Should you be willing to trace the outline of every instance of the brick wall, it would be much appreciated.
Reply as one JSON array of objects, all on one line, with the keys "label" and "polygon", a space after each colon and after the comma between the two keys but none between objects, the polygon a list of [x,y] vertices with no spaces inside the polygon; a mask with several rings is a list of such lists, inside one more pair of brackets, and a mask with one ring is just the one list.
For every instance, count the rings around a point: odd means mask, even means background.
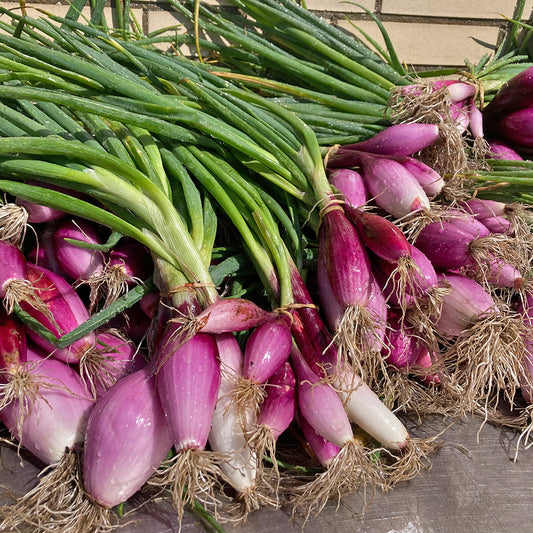
[{"label": "brick wall", "polygon": [[[382,20],[390,35],[401,60],[416,67],[439,66],[462,66],[465,59],[475,62],[503,38],[507,24],[504,17],[512,17],[516,0],[356,0],[373,12]],[[307,0],[306,4],[309,9],[353,32],[356,25],[373,37],[380,41],[379,32],[374,24],[361,9],[354,5],[340,0]],[[182,23],[176,15],[163,0],[131,0],[132,12],[146,33]],[[39,6],[53,13],[65,14],[68,7],[67,0],[25,0],[28,5]],[[0,6],[18,9],[18,1],[0,0]],[[533,0],[528,0],[524,14],[527,19],[533,8]],[[225,0],[208,0],[212,3],[220,4]],[[111,21],[112,5],[111,1],[108,12]],[[34,10],[29,8],[28,12],[35,16]]]}]

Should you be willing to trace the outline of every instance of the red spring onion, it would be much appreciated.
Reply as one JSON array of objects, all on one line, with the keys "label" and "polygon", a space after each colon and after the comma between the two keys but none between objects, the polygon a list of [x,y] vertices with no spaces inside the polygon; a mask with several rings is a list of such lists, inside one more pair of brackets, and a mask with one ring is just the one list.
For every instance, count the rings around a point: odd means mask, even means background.
[{"label": "red spring onion", "polygon": [[211,333],[215,334],[244,331],[253,328],[265,321],[270,320],[276,317],[275,313],[267,311],[249,300],[240,298],[226,298],[221,299],[210,305],[195,317],[194,321],[198,330],[204,333]]},{"label": "red spring onion", "polygon": [[39,350],[27,345],[26,359],[22,364],[25,372],[33,377],[34,385],[38,386],[37,390],[30,388],[24,398],[6,405],[0,412],[0,417],[11,433],[24,447],[46,464],[52,464],[60,461],[66,448],[71,449],[77,444],[83,442],[87,419],[94,403],[81,378],[73,369],[61,361],[47,357]]},{"label": "red spring onion", "polygon": [[428,197],[415,177],[400,163],[392,159],[366,154],[361,154],[360,159],[363,175],[369,194],[375,203],[394,217],[400,219],[422,210],[430,210],[430,203]]},{"label": "red spring onion", "polygon": [[244,354],[243,377],[258,384],[263,384],[288,360],[291,348],[292,338],[290,329],[286,317],[282,316],[277,319],[266,322],[257,326],[248,339],[246,343]]},{"label": "red spring onion", "polygon": [[352,169],[341,168],[328,171],[328,177],[329,181],[334,188],[341,192],[346,202],[354,207],[360,207],[365,205],[368,200],[368,195],[364,181],[360,173]]},{"label": "red spring onion", "polygon": [[287,360],[271,377],[268,382],[267,393],[263,402],[261,405],[257,420],[257,425],[269,428],[270,432],[275,441],[286,430],[294,419],[295,411],[295,391],[296,381],[292,367]]},{"label": "red spring onion", "polygon": [[128,241],[117,245],[110,251],[105,272],[107,291],[106,305],[114,301],[122,294],[128,290],[128,287],[141,282],[147,278],[153,271],[153,263],[146,247],[135,241]]},{"label": "red spring onion", "polygon": [[469,246],[474,238],[471,232],[459,227],[450,220],[441,220],[427,225],[421,230],[416,239],[415,246],[420,250],[428,257],[435,268],[454,270],[459,269],[468,263],[470,257]]},{"label": "red spring onion", "polygon": [[26,210],[28,217],[28,223],[36,224],[49,222],[63,218],[66,214],[59,210],[50,207],[37,204],[17,197],[16,204],[20,206]]},{"label": "red spring onion", "polygon": [[506,82],[500,89],[493,99],[485,108],[483,113],[486,123],[493,127],[501,117],[520,109],[530,107],[533,103],[533,67],[529,67],[518,74]]},{"label": "red spring onion", "polygon": [[83,481],[85,490],[93,501],[105,509],[109,509],[125,501],[142,487],[145,482],[152,476],[168,454],[172,446],[172,442],[167,422],[155,389],[155,377],[151,377],[149,368],[145,367],[121,379],[98,400],[91,413],[87,427],[83,455]]},{"label": "red spring onion", "polygon": [[352,429],[341,400],[335,390],[328,384],[322,381],[310,368],[297,348],[293,347],[291,354],[291,359],[297,379],[297,387],[298,407],[302,414],[316,431],[324,438],[340,447],[352,441],[354,437]]},{"label": "red spring onion", "polygon": [[448,284],[451,289],[450,293],[444,297],[441,314],[436,323],[436,328],[443,337],[455,339],[446,352],[446,366],[453,375],[454,380],[462,389],[462,402],[457,405],[460,414],[465,411],[475,409],[484,412],[491,398],[497,398],[501,392],[512,405],[523,371],[524,357],[526,350],[524,341],[527,331],[519,314],[511,311],[507,306],[497,304],[489,293],[480,285],[469,278],[455,274],[447,274],[441,277],[441,282]]},{"label": "red spring onion", "polygon": [[334,459],[340,452],[340,448],[336,445],[328,441],[318,434],[301,413],[298,416],[298,423],[308,443],[321,465],[326,468],[331,464]]},{"label": "red spring onion", "polygon": [[[62,277],[44,268],[28,263],[27,268],[27,278],[32,284],[38,296],[45,304],[48,312],[47,314],[33,308],[25,301],[20,304],[23,309],[58,338],[76,328],[90,317],[84,303],[68,282]],[[93,347],[95,342],[95,336],[93,332],[87,334],[83,337],[75,341],[68,347],[61,349],[56,348],[53,344],[30,329],[28,329],[28,335],[36,344],[49,353],[53,353],[54,357],[69,363],[76,363],[83,359]]]},{"label": "red spring onion", "polygon": [[[21,362],[25,361],[27,345],[25,330],[22,324],[15,318],[0,310],[0,382],[4,382],[8,381],[11,375],[17,371],[20,367]],[[1,398],[0,405],[3,404],[5,393],[2,393]]]},{"label": "red spring onion", "polygon": [[509,142],[514,146],[528,149],[533,148],[533,108],[528,107],[514,112],[507,115],[499,122],[497,129],[499,135],[505,140]]},{"label": "red spring onion", "polygon": [[405,156],[403,157],[396,157],[395,160],[402,164],[407,171],[413,175],[429,198],[433,198],[439,194],[444,186],[445,182],[441,175],[428,165],[417,159],[409,156]]},{"label": "red spring onion", "polygon": [[339,154],[345,151],[354,150],[367,152],[380,155],[403,155],[408,156],[418,152],[434,143],[439,138],[439,129],[437,125],[431,124],[410,123],[408,124],[399,124],[391,126],[380,132],[368,140],[353,144],[345,145],[338,150]]},{"label": "red spring onion", "polygon": [[15,305],[26,302],[28,306],[36,307],[44,312],[45,306],[42,302],[31,282],[27,277],[27,262],[21,250],[13,244],[7,241],[0,240],[0,297],[8,314],[11,314]]},{"label": "red spring onion", "polygon": [[272,469],[260,469],[261,475],[274,479],[268,483],[280,483],[279,471],[275,455],[277,441],[281,434],[286,431],[294,419],[296,410],[296,380],[290,363],[287,361],[272,375],[267,384],[265,397],[260,406],[257,421],[257,426],[251,439],[258,457],[263,457],[266,453],[272,461]]},{"label": "red spring onion", "polygon": [[105,268],[105,259],[103,254],[99,251],[78,246],[67,241],[69,239],[78,241],[89,244],[102,244],[102,240],[98,231],[95,225],[83,219],[67,219],[59,223],[56,227],[54,235],[54,247],[57,260],[62,269],[68,276],[74,280],[87,281],[92,278],[100,278]]},{"label": "red spring onion", "polygon": [[176,456],[161,475],[161,484],[170,486],[173,502],[181,522],[185,505],[192,502],[199,497],[205,501],[216,503],[213,491],[220,473],[217,467],[214,453],[205,450],[211,426],[221,379],[215,338],[211,334],[198,333],[184,342],[180,339],[179,328],[175,323],[170,323],[157,351],[154,355],[157,366],[157,375],[156,380],[157,390],[171,433]]},{"label": "red spring onion", "polygon": [[496,159],[513,160],[523,160],[523,157],[520,155],[510,146],[508,144],[498,140],[491,140],[489,143],[489,150],[488,157]]},{"label": "red spring onion", "polygon": [[[453,81],[445,84],[448,90],[451,102],[456,103],[470,98],[474,96],[476,91],[476,87],[472,84],[464,82],[457,81]],[[444,85],[443,83],[435,82],[435,86]]]},{"label": "red spring onion", "polygon": [[100,366],[99,371],[96,376],[91,376],[95,389],[95,397],[98,398],[121,378],[146,366],[146,361],[132,341],[119,334],[108,331],[101,331],[96,336],[96,343],[95,347],[98,354],[103,360],[103,364]]},{"label": "red spring onion", "polygon": [[216,336],[216,340],[220,363],[221,379],[216,406],[213,415],[211,429],[209,436],[209,443],[212,450],[217,453],[224,453],[227,459],[220,464],[220,468],[224,475],[225,480],[236,490],[237,496],[243,503],[241,509],[244,519],[250,510],[259,507],[256,482],[258,470],[258,457],[248,438],[249,432],[254,428],[256,417],[254,410],[248,409],[245,413],[239,412],[233,400],[235,392],[235,383],[242,375],[242,364],[243,356],[238,342],[230,332]]},{"label": "red spring onion", "polygon": [[401,283],[400,273],[396,270],[395,265],[383,260],[376,259],[374,271],[377,280],[383,291],[384,297],[393,305],[403,308],[410,308],[415,307],[425,300],[434,296],[438,296],[435,289],[438,287],[437,275],[433,264],[423,252],[413,245],[410,245],[410,255],[414,265],[407,279],[409,283]]},{"label": "red spring onion", "polygon": [[334,209],[326,213],[319,230],[319,259],[325,262],[326,267],[332,290],[338,302],[346,308],[355,305],[364,305],[368,301],[371,277],[369,259],[353,225],[349,222],[343,211],[338,209]]},{"label": "red spring onion", "polygon": [[510,236],[514,235],[515,231],[513,223],[508,219],[502,216],[490,216],[492,217],[481,218],[479,219],[483,224],[491,233],[496,234],[502,234]]},{"label": "red spring onion", "polygon": [[375,254],[385,260],[392,263],[396,263],[403,258],[410,258],[410,245],[401,229],[393,223],[380,215],[347,206],[345,210],[348,217],[354,224],[361,238],[366,246]]},{"label": "red spring onion", "polygon": [[499,201],[476,198],[472,198],[459,204],[465,211],[479,219],[496,216],[503,216],[507,214],[507,208],[508,204]]},{"label": "red spring onion", "polygon": [[401,316],[394,311],[390,309],[387,319],[388,327],[386,331],[384,346],[382,349],[382,354],[387,363],[398,369],[410,368],[415,362],[418,356],[419,350],[419,346],[414,335],[413,328],[406,324],[401,320]]},{"label": "red spring onion", "polygon": [[216,344],[213,336],[203,333],[198,333],[184,343],[180,342],[179,336],[173,340],[177,328],[171,327],[160,344],[158,352],[155,356],[158,360],[157,383],[157,390],[171,430],[176,451],[180,452],[192,448],[203,449],[206,444],[211,424],[212,415],[216,402],[220,379],[220,369],[217,361]]},{"label": "red spring onion", "polygon": [[498,312],[496,304],[491,295],[478,283],[469,277],[449,273],[445,274],[438,274],[439,285],[447,286],[451,289],[449,293],[443,296],[442,309],[435,326],[441,334],[448,338],[452,338],[458,336],[484,317]]}]

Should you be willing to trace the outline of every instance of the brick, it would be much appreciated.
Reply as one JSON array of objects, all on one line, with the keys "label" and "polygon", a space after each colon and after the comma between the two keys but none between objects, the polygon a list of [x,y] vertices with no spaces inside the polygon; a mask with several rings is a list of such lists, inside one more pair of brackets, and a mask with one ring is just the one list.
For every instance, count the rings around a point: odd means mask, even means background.
[{"label": "brick", "polygon": [[[467,1],[463,0],[430,1],[424,0],[383,0],[381,12],[385,14],[449,17],[464,19],[471,18],[494,19],[502,20],[501,14],[512,18],[516,0],[471,0]],[[531,11],[533,5],[533,1],[528,0],[523,14],[527,17]]]},{"label": "brick", "polygon": [[[415,24],[395,22],[388,22],[385,26],[397,53],[401,61],[415,65],[452,66],[463,66],[465,58],[475,63],[485,54],[491,51],[477,43],[474,38],[490,44],[496,43],[498,35],[498,27],[431,24]],[[369,21],[357,21],[357,25],[377,41],[383,44],[379,31],[375,24]],[[340,21],[339,25],[355,34],[354,29],[345,21]]]}]

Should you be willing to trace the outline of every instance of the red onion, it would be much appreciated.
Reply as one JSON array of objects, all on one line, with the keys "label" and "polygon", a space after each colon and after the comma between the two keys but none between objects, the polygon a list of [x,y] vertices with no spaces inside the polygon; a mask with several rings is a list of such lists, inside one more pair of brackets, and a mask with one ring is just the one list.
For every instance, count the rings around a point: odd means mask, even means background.
[{"label": "red onion", "polygon": [[[21,302],[21,307],[58,338],[76,328],[90,317],[83,301],[65,279],[44,268],[28,263],[27,268],[27,277],[35,289],[38,296],[45,304],[52,319],[48,315],[33,308],[25,302]],[[53,353],[54,357],[69,363],[79,362],[94,345],[96,336],[92,332],[75,341],[69,346],[60,350],[51,343],[30,329],[27,330],[28,334],[35,343],[49,353]]]},{"label": "red onion", "polygon": [[[411,124],[400,124],[391,126],[380,132],[368,140],[353,144],[345,145],[336,153],[352,150],[362,151],[382,155],[411,155],[418,152],[434,143],[439,138],[439,129],[437,125],[431,124],[409,123]],[[332,159],[335,159],[335,154]]]},{"label": "red onion", "polygon": [[256,493],[257,489],[256,484],[258,465],[258,458],[247,437],[255,423],[255,411],[250,409],[243,413],[238,411],[233,401],[236,381],[242,376],[242,352],[236,339],[231,333],[216,335],[216,340],[220,363],[221,373],[221,379],[216,406],[213,415],[211,429],[209,436],[209,443],[212,450],[217,453],[222,453],[226,455],[226,460],[219,465],[226,481],[237,491],[237,496],[243,503],[242,512],[245,518],[250,509],[257,508]]},{"label": "red onion", "polygon": [[503,234],[511,236],[514,235],[515,230],[512,222],[508,219],[502,216],[490,216],[492,217],[482,218],[479,219],[483,224],[491,233],[496,234]]},{"label": "red onion", "polygon": [[176,451],[179,452],[193,448],[201,450],[205,447],[211,425],[212,414],[215,407],[220,380],[220,371],[217,359],[216,344],[213,336],[203,333],[198,333],[184,343],[172,339],[175,328],[171,327],[160,344],[158,352],[153,356],[158,360],[157,391],[170,426]]},{"label": "red onion", "polygon": [[489,144],[489,150],[488,157],[496,159],[515,160],[523,160],[523,157],[518,154],[513,148],[506,143],[496,140],[491,140]]},{"label": "red onion", "polygon": [[364,179],[369,194],[375,203],[394,217],[398,219],[411,215],[418,211],[430,209],[429,199],[420,184],[411,173],[400,163],[392,159],[366,154],[362,154],[360,158]]},{"label": "red onion", "polygon": [[260,407],[257,422],[258,426],[268,427],[274,441],[287,429],[294,418],[295,412],[295,390],[296,382],[293,370],[288,360],[271,376],[266,389],[267,393],[263,402]]},{"label": "red onion", "polygon": [[98,398],[121,378],[144,367],[146,362],[143,356],[139,351],[137,346],[123,336],[107,331],[101,331],[96,336],[96,351],[103,361],[96,376],[91,376],[92,382],[95,388],[95,396]]},{"label": "red onion", "polygon": [[[25,330],[23,326],[18,320],[11,316],[0,310],[0,382],[8,381],[11,375],[19,369],[21,364],[26,358],[26,352],[27,346]],[[5,393],[2,396],[2,404],[4,399]]]},{"label": "red onion", "polygon": [[366,246],[375,254],[383,259],[392,263],[396,263],[405,257],[410,257],[410,246],[404,234],[399,227],[380,215],[353,208],[346,207],[346,213],[348,217],[355,225],[361,238]]},{"label": "red onion", "polygon": [[25,371],[34,377],[34,385],[38,387],[36,391],[29,390],[25,398],[11,403],[0,410],[0,417],[14,438],[18,439],[24,447],[46,464],[53,464],[61,460],[66,448],[71,449],[77,444],[83,442],[87,419],[94,403],[80,377],[73,369],[59,360],[47,357],[39,350],[28,345],[26,360],[22,363]]},{"label": "red onion", "polygon": [[368,195],[364,181],[360,173],[352,169],[342,168],[328,171],[328,177],[330,184],[342,193],[346,202],[354,207],[360,207],[366,204],[368,200]]},{"label": "red onion", "polygon": [[498,134],[513,145],[522,148],[533,148],[533,108],[528,107],[514,112],[507,115],[498,123]]},{"label": "red onion", "polygon": [[395,158],[398,162],[402,164],[407,171],[416,179],[428,197],[432,198],[436,196],[441,192],[445,182],[441,175],[428,165],[412,157],[406,156]]},{"label": "red onion", "polygon": [[109,509],[125,501],[142,487],[147,480],[152,476],[173,447],[168,425],[155,390],[155,377],[151,377],[149,368],[145,367],[121,379],[100,398],[92,410],[87,426],[83,457],[83,479],[84,487],[90,498],[100,506]]},{"label": "red onion", "polygon": [[470,257],[469,246],[473,239],[472,233],[459,227],[450,220],[442,220],[437,222],[433,222],[425,226],[418,235],[414,245],[428,257],[435,268],[455,270],[460,268],[467,264]]},{"label": "red onion", "polygon": [[506,82],[500,89],[496,95],[492,100],[485,108],[483,113],[485,120],[491,127],[495,126],[498,120],[503,116],[520,109],[530,107],[533,103],[532,89],[533,85],[533,67],[529,67]]},{"label": "red onion", "polygon": [[353,225],[348,221],[342,210],[335,209],[326,213],[319,230],[319,260],[324,260],[332,290],[338,302],[346,308],[355,305],[364,305],[368,300],[371,277],[369,259]]},{"label": "red onion", "polygon": [[450,287],[451,291],[443,296],[442,309],[435,326],[442,335],[449,338],[456,337],[483,318],[498,311],[495,301],[489,293],[478,283],[470,278],[456,274],[438,274],[439,284]]},{"label": "red onion", "polygon": [[217,301],[209,306],[196,316],[195,320],[199,329],[204,333],[213,333],[217,334],[221,333],[245,331],[254,327],[265,321],[275,318],[275,313],[267,311],[258,306],[249,300],[238,298],[225,298]]},{"label": "red onion", "polygon": [[102,252],[93,249],[83,248],[68,242],[67,238],[89,244],[102,244],[102,240],[95,225],[83,219],[69,219],[60,222],[55,229],[54,238],[54,247],[57,261],[61,268],[68,276],[74,280],[88,281],[90,279],[102,276],[105,268],[105,258]]},{"label": "red onion", "polygon": [[258,384],[263,384],[288,360],[291,348],[292,338],[286,317],[282,316],[280,318],[260,324],[251,334],[246,343],[244,354],[243,377]]},{"label": "red onion", "polygon": [[37,204],[33,202],[17,198],[16,203],[25,209],[28,215],[28,222],[32,224],[50,222],[64,217],[65,213],[59,210],[50,207]]}]

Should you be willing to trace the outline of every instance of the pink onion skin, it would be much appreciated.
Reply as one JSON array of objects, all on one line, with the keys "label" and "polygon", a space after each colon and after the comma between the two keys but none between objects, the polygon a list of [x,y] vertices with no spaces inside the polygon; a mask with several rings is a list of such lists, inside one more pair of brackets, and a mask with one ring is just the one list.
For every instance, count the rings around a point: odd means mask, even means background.
[{"label": "pink onion skin", "polygon": [[88,279],[92,276],[101,274],[105,268],[105,257],[101,251],[83,248],[74,245],[64,239],[73,239],[84,242],[94,244],[102,244],[103,240],[100,236],[95,225],[82,219],[67,219],[60,222],[56,228],[54,235],[54,247],[56,259],[61,268],[68,276],[74,280],[84,280]]},{"label": "pink onion skin", "polygon": [[6,289],[9,283],[14,280],[25,280],[27,272],[27,262],[21,250],[13,244],[4,240],[0,240],[0,263],[1,267],[0,274],[0,298],[5,298],[6,294]]},{"label": "pink onion skin", "polygon": [[198,329],[205,333],[211,333],[215,334],[244,331],[257,326],[263,322],[272,319],[276,317],[275,313],[267,311],[258,306],[250,300],[238,298],[225,298],[217,301],[209,306],[196,316],[196,320],[198,324]]},{"label": "pink onion skin", "polygon": [[358,209],[350,208],[348,205],[345,209],[348,218],[352,221],[365,245],[375,254],[383,259],[392,263],[396,263],[403,257],[410,257],[410,245],[401,229],[389,220],[377,214],[368,212]]},{"label": "pink onion skin", "polygon": [[529,149],[533,148],[533,108],[528,107],[514,112],[507,115],[498,123],[498,134],[513,146],[520,148]]},{"label": "pink onion skin", "polygon": [[28,215],[28,222],[32,224],[37,224],[49,222],[60,219],[66,216],[65,212],[46,206],[40,205],[36,203],[18,198],[17,197],[16,203],[25,209]]},{"label": "pink onion skin", "polygon": [[340,168],[333,170],[328,170],[328,176],[329,182],[338,190],[342,193],[346,202],[354,207],[360,207],[365,205],[368,200],[368,193],[363,179],[360,173],[352,169]]},{"label": "pink onion skin", "polygon": [[524,280],[522,275],[519,270],[515,268],[512,264],[506,262],[490,253],[487,253],[486,260],[480,264],[476,263],[475,261],[471,260],[465,265],[474,276],[480,275],[494,286],[502,288],[504,287],[518,289],[523,285]]},{"label": "pink onion skin", "polygon": [[26,360],[27,342],[25,330],[22,324],[15,318],[0,310],[0,382],[4,382],[9,380],[9,376],[18,370],[22,362]]},{"label": "pink onion skin", "polygon": [[514,235],[514,228],[512,223],[506,218],[502,216],[492,216],[494,217],[481,218],[479,219],[482,224],[493,234],[497,234]]},{"label": "pink onion skin", "polygon": [[452,103],[456,103],[470,98],[475,95],[476,89],[474,85],[469,83],[458,81],[454,81],[451,83],[446,85],[448,89],[450,95],[450,99]]},{"label": "pink onion skin", "polygon": [[473,198],[459,204],[465,211],[479,219],[496,216],[504,216],[507,212],[507,205],[503,202],[492,200],[476,198]]},{"label": "pink onion skin", "polygon": [[94,383],[96,397],[98,398],[102,395],[121,378],[146,366],[146,361],[135,345],[130,341],[115,334],[104,331],[97,334],[95,347],[100,354],[108,358],[104,365],[100,379],[96,379]]},{"label": "pink onion skin", "polygon": [[332,331],[336,331],[340,324],[345,310],[344,306],[340,305],[336,298],[330,283],[325,262],[326,261],[320,260],[317,263],[316,279],[318,294],[320,302],[320,306],[324,319]]},{"label": "pink onion skin", "polygon": [[386,360],[390,364],[398,369],[409,367],[415,363],[419,353],[419,348],[412,330],[407,324],[402,323],[399,316],[394,311],[390,311],[387,322],[389,327],[387,328],[385,336],[385,345],[382,350],[382,355]]},{"label": "pink onion skin", "polygon": [[[437,373],[431,372],[431,369],[438,359],[438,355],[435,353],[432,354],[424,344],[423,342],[419,342],[420,347],[417,359],[414,364],[418,369],[417,378],[424,383],[438,385],[441,381],[439,376]],[[427,373],[421,375],[420,369],[428,369]]]},{"label": "pink onion skin", "polygon": [[121,379],[97,401],[88,420],[83,455],[83,476],[84,488],[92,499],[105,508],[111,508],[125,501],[141,488],[144,483],[151,477],[171,450],[172,442],[170,431],[155,388],[155,377],[151,376],[148,366]]},{"label": "pink onion skin", "polygon": [[53,464],[61,459],[66,449],[83,442],[88,417],[94,405],[94,401],[83,383],[81,378],[74,369],[59,360],[45,356],[43,352],[29,344],[26,353],[24,368],[42,384],[35,399],[28,397],[29,408],[24,417],[21,435],[17,428],[19,416],[19,402],[15,401],[2,409],[0,417],[15,439],[19,440],[26,449],[46,464]]},{"label": "pink onion skin", "polygon": [[467,130],[470,122],[469,117],[468,109],[464,101],[461,101],[456,103],[452,103],[450,107],[450,115],[453,121],[456,123],[458,132],[462,134]]},{"label": "pink onion skin", "polygon": [[108,268],[113,269],[114,268],[121,269],[130,284],[134,283],[134,279],[141,280],[145,280],[153,270],[153,263],[149,254],[145,246],[135,241],[129,241],[116,245],[109,253]]},{"label": "pink onion skin", "polygon": [[433,198],[439,194],[444,186],[445,182],[441,175],[428,165],[412,157],[406,156],[399,158],[394,158],[405,167],[404,168],[413,175],[429,198]]},{"label": "pink onion skin", "polygon": [[458,216],[454,216],[452,213],[452,216],[447,217],[443,220],[452,224],[461,230],[467,232],[471,235],[473,239],[476,239],[489,236],[490,232],[487,227],[478,220],[473,216],[466,214],[461,214]]},{"label": "pink onion skin", "polygon": [[510,146],[508,144],[498,140],[491,140],[489,143],[489,148],[490,150],[489,157],[494,159],[515,160],[523,160],[523,157],[519,154]]},{"label": "pink onion skin", "polygon": [[392,159],[365,154],[360,157],[363,174],[369,195],[378,206],[397,219],[401,219],[421,210],[430,210],[430,203],[428,197],[419,183],[411,173],[400,163]]},{"label": "pink onion skin", "polygon": [[418,152],[434,143],[439,138],[439,129],[437,125],[429,124],[412,123],[408,124],[400,124],[391,126],[380,132],[368,140],[353,144],[345,145],[340,149],[338,153],[345,150],[357,150],[379,155],[403,155],[408,156]]},{"label": "pink onion skin", "polygon": [[343,211],[335,209],[326,213],[319,230],[319,260],[323,260],[325,263],[331,287],[336,298],[340,305],[346,307],[354,305],[364,305],[368,300],[370,288],[371,273],[369,259],[365,249],[354,227],[348,220]]},{"label": "pink onion skin", "polygon": [[399,274],[393,270],[396,266],[382,260],[376,260],[374,271],[376,279],[383,292],[383,295],[388,302],[395,306],[399,306],[403,297],[408,307],[415,304],[417,299],[425,296],[434,288],[438,286],[437,274],[433,264],[425,254],[416,247],[411,244],[411,256],[418,270],[413,277],[413,286],[407,286],[405,295],[398,294],[395,288],[399,280]]},{"label": "pink onion skin", "polygon": [[492,128],[501,117],[520,109],[530,107],[533,103],[533,68],[529,67],[506,82],[500,89],[493,99],[485,108],[483,114],[486,121]]},{"label": "pink onion skin", "polygon": [[454,270],[459,269],[469,262],[470,256],[469,245],[473,239],[473,235],[449,221],[443,220],[436,222],[432,222],[423,228],[416,239],[415,246],[427,256],[436,269],[445,269]]},{"label": "pink onion skin", "polygon": [[297,381],[297,388],[298,408],[301,413],[320,436],[340,447],[346,444],[353,439],[353,432],[342,402],[337,392],[328,384],[322,381],[310,368],[297,348],[293,347],[291,354],[291,358]]},{"label": "pink onion skin", "polygon": [[[43,313],[33,308],[25,302],[21,302],[22,309],[28,313],[58,337],[73,330],[89,318],[89,314],[84,303],[67,281],[62,277],[44,268],[28,263],[27,268],[27,278],[35,288],[38,295],[48,307],[56,322],[57,326],[50,321]],[[48,353],[53,353],[54,357],[68,363],[76,363],[86,351],[93,347],[95,342],[95,336],[94,332],[89,333],[66,348],[58,349],[51,343],[28,328],[26,333],[35,343]]]},{"label": "pink onion skin", "polygon": [[333,461],[340,451],[340,448],[336,445],[328,441],[318,434],[305,418],[305,417],[300,414],[298,418],[299,425],[309,445],[316,456],[322,467],[327,468],[332,461]]},{"label": "pink onion skin", "polygon": [[483,122],[483,118],[482,113],[479,109],[475,104],[472,98],[469,102],[469,117],[470,119],[469,124],[470,130],[475,140],[476,139],[480,139],[484,137]]},{"label": "pink onion skin", "polygon": [[[523,369],[523,375],[520,376],[520,382],[522,394],[525,401],[530,404],[533,403],[533,341],[529,335],[524,340],[526,349],[522,363]],[[521,315],[525,325],[530,332],[533,325],[533,295],[529,292],[525,292],[523,296],[523,300],[520,300],[515,307],[517,312]]]},{"label": "pink onion skin", "polygon": [[263,384],[288,360],[290,353],[292,341],[291,331],[286,318],[281,315],[278,319],[266,322],[256,327],[247,340],[244,352],[243,377],[258,384]]},{"label": "pink onion skin", "polygon": [[269,380],[266,389],[266,396],[260,407],[257,422],[257,426],[265,426],[269,428],[275,440],[289,427],[294,418],[296,409],[296,379],[290,363],[287,361],[275,372]]},{"label": "pink onion skin", "polygon": [[217,358],[216,342],[213,336],[203,333],[198,333],[181,345],[177,345],[171,335],[177,330],[171,326],[154,355],[159,364],[156,382],[158,395],[170,428],[175,449],[179,452],[191,449],[204,449],[208,439],[220,384],[220,368]]},{"label": "pink onion skin", "polygon": [[497,307],[491,295],[478,283],[472,279],[462,275],[447,273],[449,274],[438,274],[439,284],[451,287],[451,292],[443,296],[441,312],[435,327],[441,334],[448,338],[456,337],[469,328],[481,319],[497,312]]}]

